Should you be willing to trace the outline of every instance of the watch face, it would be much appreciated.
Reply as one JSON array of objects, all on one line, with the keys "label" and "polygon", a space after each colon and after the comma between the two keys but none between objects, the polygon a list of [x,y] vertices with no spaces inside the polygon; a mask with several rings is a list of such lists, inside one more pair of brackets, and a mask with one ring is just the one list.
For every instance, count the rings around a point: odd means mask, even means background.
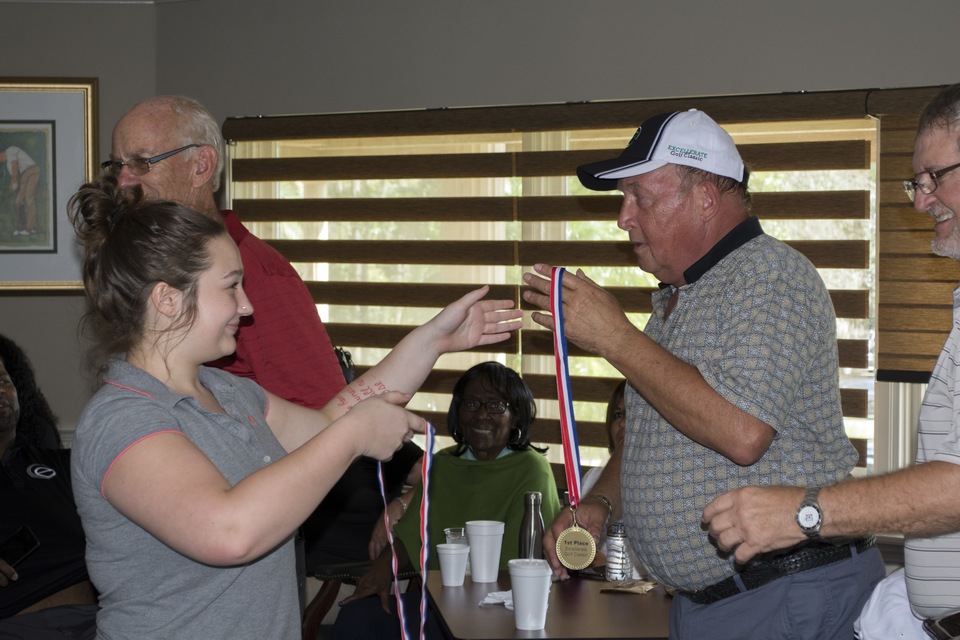
[{"label": "watch face", "polygon": [[815,527],[819,524],[821,516],[820,511],[814,506],[807,505],[802,507],[797,514],[797,520],[801,527],[806,528],[811,528]]}]

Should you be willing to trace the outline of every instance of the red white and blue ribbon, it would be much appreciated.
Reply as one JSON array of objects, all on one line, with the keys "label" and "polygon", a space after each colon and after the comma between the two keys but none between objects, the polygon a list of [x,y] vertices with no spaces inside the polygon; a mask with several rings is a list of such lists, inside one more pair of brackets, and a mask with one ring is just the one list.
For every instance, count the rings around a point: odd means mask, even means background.
[{"label": "red white and blue ribbon", "polygon": [[[429,508],[429,477],[432,464],[435,434],[432,424],[427,423],[425,434],[426,438],[421,472],[422,492],[422,498],[420,506],[420,532],[422,541],[419,560],[422,579],[422,584],[426,586],[427,576],[427,564],[429,556],[428,516]],[[394,592],[400,624],[402,640],[409,640],[406,622],[406,614],[399,585],[399,565],[394,544],[394,539],[387,511],[386,491],[382,463],[378,462],[378,480],[384,508],[384,522],[391,551],[394,580]],[[421,640],[425,639],[426,603],[427,599],[425,593],[421,593],[420,604],[420,613],[419,636]]]},{"label": "red white and blue ribbon", "polygon": [[562,267],[553,267],[551,273],[550,307],[554,322],[554,343],[557,389],[560,413],[561,436],[566,478],[571,507],[579,504],[581,487],[581,468],[577,433],[569,379],[567,342],[565,334],[562,301],[562,279],[566,270]]}]

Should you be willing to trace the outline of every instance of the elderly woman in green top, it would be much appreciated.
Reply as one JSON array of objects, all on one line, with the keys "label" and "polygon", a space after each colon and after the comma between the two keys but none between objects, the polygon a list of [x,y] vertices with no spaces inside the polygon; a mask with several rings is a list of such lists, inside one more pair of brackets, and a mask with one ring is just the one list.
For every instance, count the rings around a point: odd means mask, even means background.
[{"label": "elderly woman in green top", "polygon": [[[529,434],[536,411],[531,391],[516,372],[496,362],[484,362],[466,371],[455,386],[447,420],[448,430],[457,444],[436,453],[431,473],[428,530],[431,547],[445,541],[443,528],[462,525],[469,520],[494,520],[506,523],[499,566],[505,569],[509,559],[518,557],[519,533],[523,515],[523,494],[529,490],[542,493],[542,513],[545,522],[551,522],[561,509],[554,477],[542,451],[530,445]],[[389,591],[392,582],[391,555],[388,547],[383,550],[359,582],[355,593],[345,600],[334,629],[333,638],[399,638],[399,623]],[[410,558],[418,559],[421,545],[419,509],[423,487],[418,487],[412,496],[412,505],[397,522],[394,532],[399,566],[410,568]],[[409,629],[414,630],[418,625],[419,594],[412,594],[405,606]],[[428,567],[432,570],[439,568],[435,550],[431,550]],[[378,594],[379,602],[367,597]]]}]

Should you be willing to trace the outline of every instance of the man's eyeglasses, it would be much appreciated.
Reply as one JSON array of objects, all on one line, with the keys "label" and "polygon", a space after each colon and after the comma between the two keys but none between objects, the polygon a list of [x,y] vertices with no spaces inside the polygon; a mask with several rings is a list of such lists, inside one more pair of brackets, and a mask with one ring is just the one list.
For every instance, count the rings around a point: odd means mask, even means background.
[{"label": "man's eyeglasses", "polygon": [[933,193],[939,186],[938,180],[951,171],[960,167],[959,163],[934,171],[926,171],[919,174],[912,180],[905,180],[903,183],[903,188],[912,203],[915,199],[916,191],[919,190],[924,194],[928,195]]},{"label": "man's eyeglasses", "polygon": [[147,173],[150,169],[152,165],[189,149],[202,146],[202,145],[194,143],[148,158],[133,158],[127,161],[108,160],[101,163],[101,169],[106,172],[111,173],[119,173],[125,165],[132,176],[141,176]]},{"label": "man's eyeglasses", "polygon": [[478,400],[465,400],[461,402],[460,407],[464,410],[472,413],[478,411],[482,405],[486,408],[487,413],[492,415],[499,414],[503,414],[507,409],[510,406],[508,402],[500,401],[494,401],[482,402]]}]

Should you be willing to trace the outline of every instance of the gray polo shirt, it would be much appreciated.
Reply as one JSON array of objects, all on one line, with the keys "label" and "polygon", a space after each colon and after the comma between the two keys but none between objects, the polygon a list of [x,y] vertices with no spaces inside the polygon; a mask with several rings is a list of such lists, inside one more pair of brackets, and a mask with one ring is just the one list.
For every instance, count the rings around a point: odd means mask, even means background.
[{"label": "gray polo shirt", "polygon": [[87,539],[86,558],[91,579],[100,592],[102,610],[98,617],[98,639],[151,638],[299,638],[299,607],[292,536],[268,555],[243,566],[212,567],[197,562],[173,550],[115,510],[101,494],[101,485],[112,463],[130,446],[153,433],[180,431],[208,457],[232,485],[286,454],[265,422],[267,399],[262,389],[253,382],[215,369],[201,367],[200,380],[214,395],[227,415],[208,412],[192,397],[175,393],[145,372],[119,359],[111,362],[102,386],[82,414],[73,446],[72,471],[75,496]]},{"label": "gray polo shirt", "polygon": [[645,329],[646,334],[677,357],[697,367],[706,382],[730,403],[774,427],[776,437],[765,455],[753,465],[743,467],[682,435],[628,385],[625,400],[628,420],[621,474],[622,501],[630,539],[639,557],[658,580],[681,590],[696,591],[734,574],[733,560],[717,550],[701,523],[702,508],[718,494],[746,485],[775,485],[824,486],[847,477],[858,457],[845,432],[840,403],[835,313],[822,279],[807,259],[783,243],[763,233],[754,218],[738,227],[686,277],[675,310],[664,320],[666,305],[675,288],[668,287],[654,294],[654,311]]}]

